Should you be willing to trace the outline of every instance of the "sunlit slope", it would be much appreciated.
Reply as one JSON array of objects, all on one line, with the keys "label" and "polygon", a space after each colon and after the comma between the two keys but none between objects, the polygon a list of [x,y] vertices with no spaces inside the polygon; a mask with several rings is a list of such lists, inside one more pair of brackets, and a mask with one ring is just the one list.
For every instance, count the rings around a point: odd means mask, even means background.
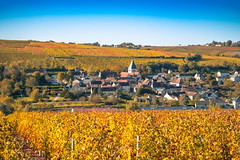
[{"label": "sunlit slope", "polygon": [[[218,47],[196,46],[151,47],[143,47],[140,49],[134,49],[116,48],[92,46],[87,45],[73,44],[50,42],[28,41],[0,40],[0,63],[4,63],[8,64],[14,62],[22,62],[24,67],[27,60],[30,68],[46,67],[46,65],[41,65],[42,61],[44,63],[50,59],[60,66],[64,66],[68,69],[72,69],[76,67],[80,67],[86,70],[99,70],[101,71],[107,68],[113,70],[119,69],[119,68],[123,69],[128,66],[132,59],[135,61],[136,65],[142,64],[150,62],[168,62],[172,63],[181,64],[187,62],[182,59],[177,59],[173,57],[181,57],[183,58],[189,55],[198,54],[202,54],[203,59],[197,63],[200,65],[225,65],[225,62],[240,64],[239,58],[235,58],[225,57],[240,54],[240,47]],[[38,61],[41,64],[36,65]]]},{"label": "sunlit slope", "polygon": [[91,46],[76,44],[54,43],[56,42],[47,42],[25,41],[11,41],[1,40],[0,43],[0,53],[6,53],[10,54],[15,53],[21,53],[42,54],[46,54],[51,57],[70,57],[75,55],[82,56],[93,56],[114,57],[158,57],[163,56],[167,57],[174,56],[178,57],[185,56],[188,54],[186,53],[182,53],[163,51],[147,50],[143,50],[116,48],[109,48],[105,47]]}]

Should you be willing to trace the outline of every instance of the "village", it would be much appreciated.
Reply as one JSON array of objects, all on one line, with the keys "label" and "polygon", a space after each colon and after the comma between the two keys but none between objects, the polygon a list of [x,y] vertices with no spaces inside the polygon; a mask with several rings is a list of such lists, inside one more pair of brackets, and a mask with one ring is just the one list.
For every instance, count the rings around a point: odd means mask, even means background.
[{"label": "village", "polygon": [[[62,77],[60,73],[56,74],[51,74],[44,70],[38,70],[48,76],[50,81],[54,85],[61,85],[64,87],[55,93],[57,97],[52,101],[58,101],[59,97],[63,96],[68,92],[78,98],[71,100],[74,101],[85,100],[92,101],[97,103],[101,101],[99,97],[95,96],[93,99],[94,94],[100,95],[100,97],[104,97],[108,103],[101,105],[104,108],[113,104],[120,103],[127,103],[128,100],[133,101],[140,105],[141,110],[178,109],[184,110],[189,109],[208,109],[210,105],[216,106],[227,109],[228,108],[232,108],[236,109],[240,107],[240,98],[238,97],[228,100],[221,98],[219,92],[213,89],[213,87],[205,87],[202,82],[206,80],[206,77],[198,73],[193,74],[187,73],[180,73],[177,71],[168,70],[168,73],[149,74],[144,80],[138,71],[134,61],[131,61],[127,72],[121,72],[119,77],[116,72],[110,71],[96,72],[95,75],[90,75],[85,71],[77,69],[77,68],[71,72],[73,80],[67,81]],[[224,83],[225,78],[235,82],[240,82],[240,73],[236,71],[232,75],[228,72],[218,71],[215,78],[218,83]],[[123,102],[113,102],[116,98],[124,100]],[[190,83],[186,83],[186,79],[194,79]],[[89,107],[80,106],[88,109],[89,111]],[[96,106],[96,110],[101,106]],[[90,108],[94,108],[94,106],[90,107]]]}]

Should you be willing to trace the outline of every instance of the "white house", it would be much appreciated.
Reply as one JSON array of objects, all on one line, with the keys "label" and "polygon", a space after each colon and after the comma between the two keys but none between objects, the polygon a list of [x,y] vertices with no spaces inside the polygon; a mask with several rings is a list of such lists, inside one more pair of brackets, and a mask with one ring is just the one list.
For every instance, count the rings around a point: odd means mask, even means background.
[{"label": "white house", "polygon": [[168,100],[174,100],[178,101],[179,100],[177,96],[172,94],[167,93],[164,95],[164,99],[165,98]]},{"label": "white house", "polygon": [[228,72],[218,71],[217,73],[217,77],[223,77],[224,78],[230,76],[230,73]]},{"label": "white house", "polygon": [[180,78],[190,78],[194,76],[191,74],[185,73],[181,73],[179,74],[175,77]]},{"label": "white house", "polygon": [[220,76],[221,77],[216,77],[216,81],[218,82],[222,82],[223,84],[224,80],[224,77]]},{"label": "white house", "polygon": [[240,97],[238,97],[234,99],[233,102],[234,109],[239,109],[240,107]]},{"label": "white house", "polygon": [[197,81],[198,80],[204,81],[205,79],[203,75],[201,74],[196,73],[194,77]]},{"label": "white house", "polygon": [[237,73],[237,75],[235,74],[231,76],[230,79],[231,80],[234,82],[240,82],[240,77]]}]

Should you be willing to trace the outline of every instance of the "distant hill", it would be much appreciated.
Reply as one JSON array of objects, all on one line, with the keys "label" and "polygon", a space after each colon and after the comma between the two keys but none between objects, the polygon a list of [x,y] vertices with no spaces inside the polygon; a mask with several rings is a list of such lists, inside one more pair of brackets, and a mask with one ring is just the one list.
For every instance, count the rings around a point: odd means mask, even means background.
[{"label": "distant hill", "polygon": [[[107,68],[110,69],[127,67],[133,58],[137,65],[150,62],[162,62],[166,61],[179,64],[183,63],[185,62],[181,59],[172,58],[174,57],[184,58],[189,55],[197,54],[201,54],[205,60],[198,63],[202,64],[208,62],[218,60],[222,61],[221,56],[236,56],[236,53],[239,53],[240,47],[220,47],[198,46],[186,46],[164,47],[142,47],[139,49],[131,49],[108,47],[91,46],[89,45],[73,44],[50,42],[28,41],[4,40],[0,40],[0,63],[5,63],[20,62],[26,65],[25,63],[29,63],[33,67],[37,68],[41,66],[42,67],[41,63],[51,60],[56,65],[62,66],[63,65],[69,69],[77,67],[87,70],[103,70]],[[240,63],[238,59],[232,58],[228,58],[229,61],[232,62]],[[217,58],[214,56],[218,56]]]}]

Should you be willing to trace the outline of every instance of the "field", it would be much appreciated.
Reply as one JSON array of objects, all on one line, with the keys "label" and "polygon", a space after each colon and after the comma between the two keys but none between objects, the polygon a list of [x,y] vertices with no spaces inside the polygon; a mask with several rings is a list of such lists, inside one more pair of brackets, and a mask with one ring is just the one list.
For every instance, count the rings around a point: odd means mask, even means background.
[{"label": "field", "polygon": [[[127,112],[120,112],[116,113],[110,112],[106,113],[94,112],[79,113],[65,112],[47,112],[43,113],[35,112],[21,113],[17,112],[6,117],[9,124],[14,127],[19,134],[25,139],[29,140],[34,147],[38,150],[42,150],[47,158],[60,159],[67,159],[69,158],[78,159],[161,159],[165,158],[170,159],[236,159],[240,158],[240,142],[239,138],[240,134],[240,110],[210,110],[182,111],[178,111],[161,111]],[[3,145],[8,142],[4,141],[6,135],[1,132],[0,141]],[[140,136],[140,143],[139,153],[137,156],[137,136]],[[12,148],[8,148],[6,151],[14,153]],[[71,147],[74,140],[74,149]],[[1,126],[5,126],[1,121]],[[7,143],[12,143],[12,139]],[[0,152],[3,153],[2,149]]]},{"label": "field", "polygon": [[[0,63],[4,63],[8,64],[14,62],[18,62],[27,63],[24,68],[29,68],[29,66],[37,68],[41,67],[46,68],[49,66],[56,67],[57,65],[61,67],[63,65],[68,69],[72,69],[78,67],[88,71],[93,70],[99,70],[101,71],[107,68],[113,70],[117,68],[123,69],[128,66],[131,60],[135,60],[137,65],[146,63],[151,62],[169,62],[179,64],[184,63],[183,59],[177,59],[172,57],[185,57],[189,55],[198,54],[202,54],[203,60],[199,62],[198,61],[199,65],[217,65],[221,64],[225,61],[232,63],[240,64],[239,58],[223,57],[226,56],[230,56],[238,54],[240,51],[240,47],[217,47],[195,46],[187,46],[183,47],[179,46],[173,47],[143,47],[139,49],[111,48],[76,44],[71,44],[51,42],[25,41],[16,41],[0,40]],[[52,64],[45,64],[50,62]],[[165,58],[160,58],[164,56]]]}]

